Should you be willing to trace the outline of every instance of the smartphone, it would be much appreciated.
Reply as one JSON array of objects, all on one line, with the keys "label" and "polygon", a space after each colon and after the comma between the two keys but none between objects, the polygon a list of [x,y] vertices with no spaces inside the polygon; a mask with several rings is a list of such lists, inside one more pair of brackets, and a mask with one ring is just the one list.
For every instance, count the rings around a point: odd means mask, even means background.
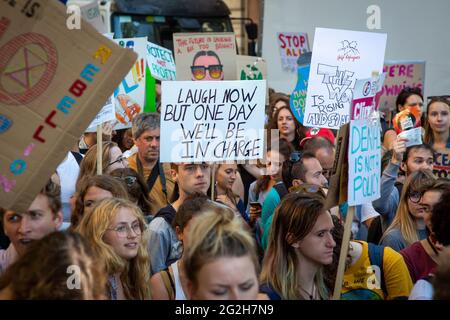
[{"label": "smartphone", "polygon": [[250,202],[250,206],[256,207],[258,209],[262,209],[262,205],[258,202]]}]

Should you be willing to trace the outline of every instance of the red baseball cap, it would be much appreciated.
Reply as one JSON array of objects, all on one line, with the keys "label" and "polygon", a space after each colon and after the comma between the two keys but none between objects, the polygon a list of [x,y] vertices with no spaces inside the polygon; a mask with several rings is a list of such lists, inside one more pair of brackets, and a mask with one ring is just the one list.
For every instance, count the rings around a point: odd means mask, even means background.
[{"label": "red baseball cap", "polygon": [[333,146],[335,141],[335,137],[333,133],[330,129],[322,128],[310,128],[306,133],[306,137],[300,141],[300,146],[303,147],[306,142],[310,139],[314,137],[323,137],[330,141]]}]

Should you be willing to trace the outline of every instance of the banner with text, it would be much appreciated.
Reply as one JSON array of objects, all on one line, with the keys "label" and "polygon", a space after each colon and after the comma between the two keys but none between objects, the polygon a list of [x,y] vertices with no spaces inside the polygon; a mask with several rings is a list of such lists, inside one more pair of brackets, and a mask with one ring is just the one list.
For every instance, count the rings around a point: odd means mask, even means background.
[{"label": "banner with text", "polygon": [[310,51],[307,35],[306,33],[284,32],[277,32],[277,37],[281,59],[281,63],[283,70],[291,72],[297,72],[297,59],[303,54]]},{"label": "banner with text", "polygon": [[386,74],[383,74],[372,78],[360,79],[356,81],[354,90],[353,91],[353,99],[351,105],[351,112],[350,116],[351,120],[360,120],[364,119],[367,120],[371,118],[378,109],[375,103],[375,97],[378,91],[380,91]]},{"label": "banner with text", "polygon": [[114,93],[115,100],[114,103],[117,121],[115,129],[131,128],[133,118],[138,114],[143,112],[145,101],[146,91],[145,82],[146,84],[145,68],[146,64],[147,42],[147,37],[140,37],[138,38],[132,38],[114,39],[114,41],[122,47],[125,48],[131,49],[138,54],[138,58],[133,66]]},{"label": "banner with text", "polygon": [[173,34],[174,50],[177,74],[177,80],[209,81],[228,80],[236,80],[236,42],[234,33],[207,33],[177,33]]},{"label": "banner with text", "polygon": [[349,172],[348,187],[348,204],[351,206],[360,205],[378,199],[380,196],[381,157],[380,126],[365,120],[352,120],[350,123],[350,139],[348,153],[349,164],[348,168]]},{"label": "banner with text", "polygon": [[437,150],[436,153],[436,158],[435,162],[433,166],[433,172],[437,177],[450,179],[450,148],[447,148],[443,150]]},{"label": "banner with text", "polygon": [[166,138],[161,145],[160,162],[218,162],[228,160],[240,160],[259,159],[263,158],[264,134],[264,120],[266,80],[247,80],[245,81],[210,81],[204,82],[182,81],[166,81],[162,83],[161,126],[161,136]]},{"label": "banner with text", "polygon": [[122,49],[112,41],[103,36],[88,23],[84,24],[82,30],[69,30],[66,26],[67,15],[65,6],[58,1],[37,0],[0,1],[0,207],[25,213],[34,199],[87,127],[128,71],[136,58],[136,54],[130,50]]},{"label": "banner with text", "polygon": [[174,59],[171,50],[165,48],[157,45],[147,41],[147,53],[146,57],[148,66],[152,76],[156,79],[161,80],[176,80],[176,68]]},{"label": "banner with text", "polygon": [[383,71],[387,75],[381,92],[377,95],[376,99],[378,102],[379,109],[382,111],[392,111],[396,110],[395,101],[397,96],[403,88],[408,87],[418,88],[422,90],[423,93],[425,83],[425,61],[385,61]]},{"label": "banner with text", "polygon": [[316,28],[306,101],[304,121],[304,126],[337,129],[350,120],[350,104],[352,100],[352,93],[356,80],[370,77],[373,71],[382,72],[387,35],[378,33]]}]

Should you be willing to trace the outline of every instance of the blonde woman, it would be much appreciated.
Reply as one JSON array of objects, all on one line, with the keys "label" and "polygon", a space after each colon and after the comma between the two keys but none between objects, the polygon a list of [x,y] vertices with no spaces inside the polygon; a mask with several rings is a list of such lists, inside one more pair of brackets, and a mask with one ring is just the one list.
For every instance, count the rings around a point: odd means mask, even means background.
[{"label": "blonde woman", "polygon": [[244,222],[227,208],[206,211],[195,219],[189,231],[183,257],[186,276],[188,281],[187,285],[189,298],[195,300],[255,300],[258,296],[258,262],[254,240],[244,226]]},{"label": "blonde woman", "polygon": [[145,222],[141,210],[134,204],[127,200],[110,198],[102,200],[94,208],[91,214],[84,215],[76,230],[86,238],[96,253],[104,262],[108,278],[110,300],[134,299],[139,300],[150,299],[150,269],[146,244],[147,240],[145,234]]},{"label": "blonde woman", "polygon": [[329,298],[329,293],[324,283],[323,266],[333,263],[333,249],[336,244],[332,236],[333,222],[330,214],[324,207],[324,197],[318,193],[309,193],[301,191],[295,191],[285,196],[275,212],[269,235],[268,248],[263,263],[261,275],[261,292],[265,293],[270,300],[278,300],[282,299],[291,300],[323,300]]},{"label": "blonde woman", "polygon": [[428,233],[424,219],[425,212],[423,207],[420,202],[424,191],[433,184],[436,178],[430,170],[420,170],[413,173],[408,176],[403,187],[398,208],[395,217],[391,224],[385,232],[380,240],[380,244],[391,247],[398,252],[415,242],[427,238]]}]

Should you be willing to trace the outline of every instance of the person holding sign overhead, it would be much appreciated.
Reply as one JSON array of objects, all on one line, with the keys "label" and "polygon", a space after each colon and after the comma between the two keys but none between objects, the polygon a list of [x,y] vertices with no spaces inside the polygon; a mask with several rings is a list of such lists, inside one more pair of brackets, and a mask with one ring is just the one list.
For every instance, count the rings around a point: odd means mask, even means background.
[{"label": "person holding sign overhead", "polygon": [[213,51],[199,51],[194,56],[191,68],[192,78],[193,81],[200,81],[223,80],[224,78],[223,69],[223,65],[221,64],[219,56]]}]

